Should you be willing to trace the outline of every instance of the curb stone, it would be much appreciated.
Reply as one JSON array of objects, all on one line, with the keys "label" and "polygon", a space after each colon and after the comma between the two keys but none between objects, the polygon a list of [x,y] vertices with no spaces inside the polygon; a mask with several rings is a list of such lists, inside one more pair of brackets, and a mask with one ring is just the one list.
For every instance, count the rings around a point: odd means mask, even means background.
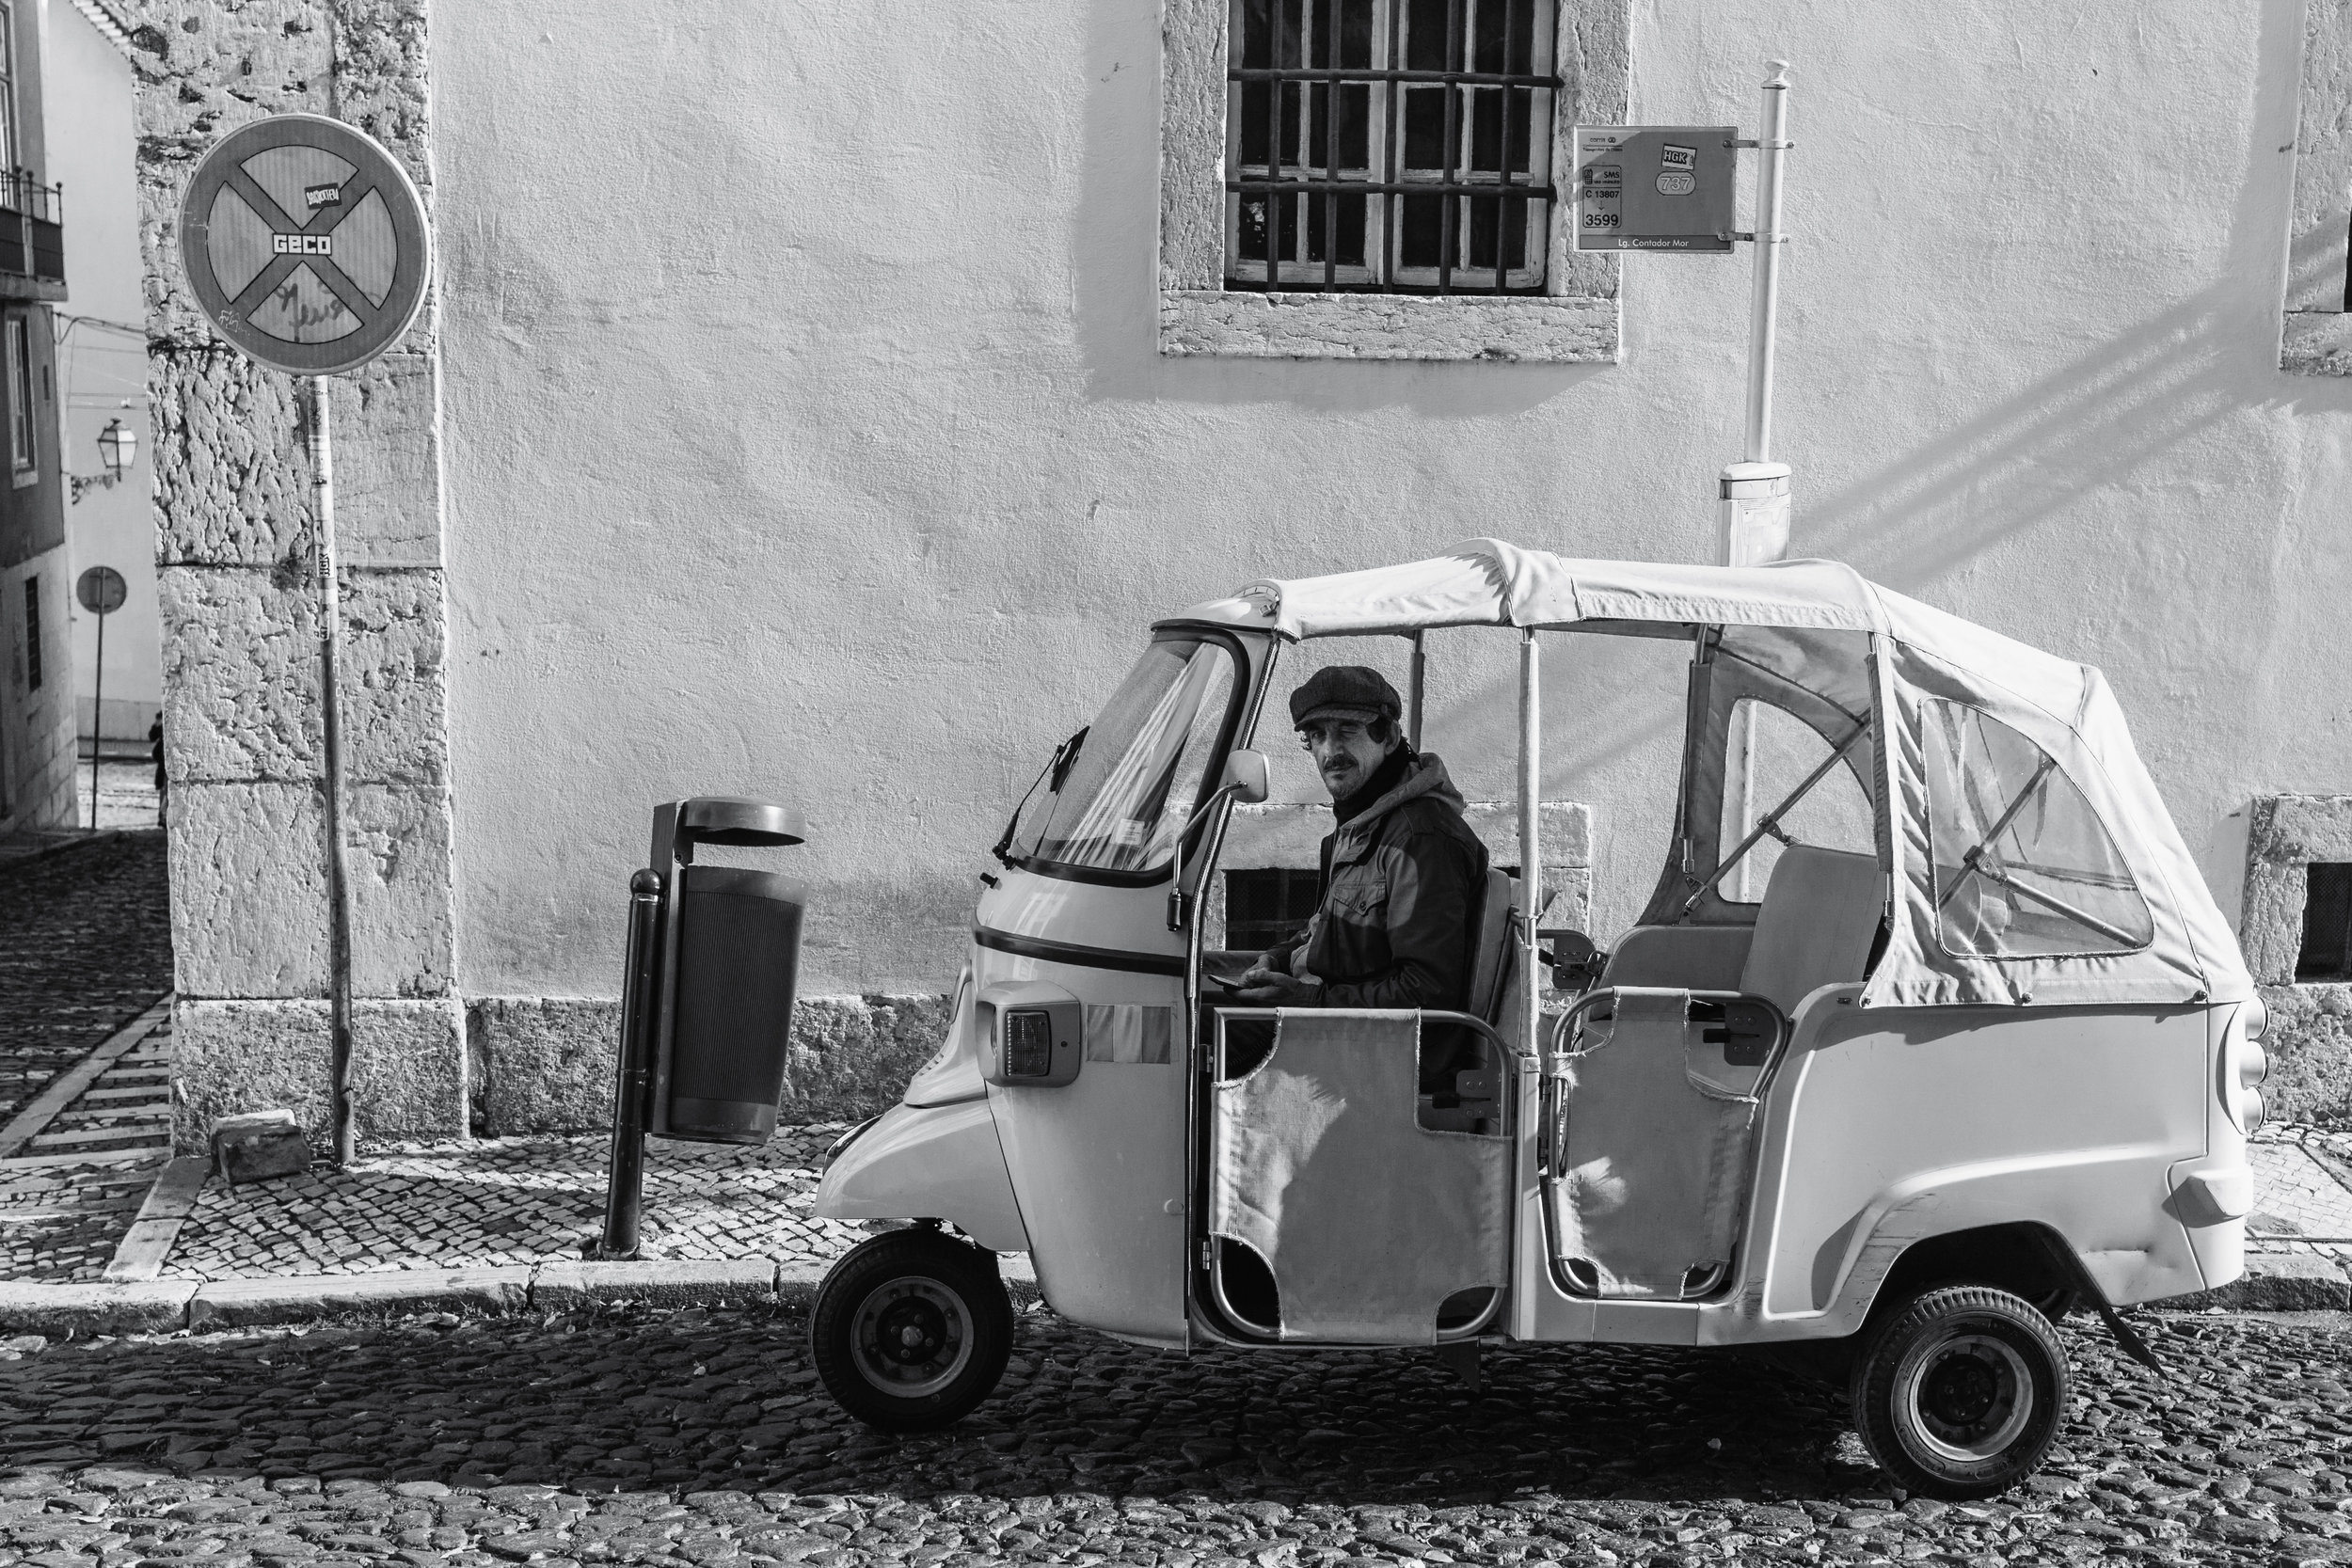
[{"label": "curb stone", "polygon": [[555,1308],[625,1300],[660,1307],[687,1306],[779,1294],[779,1265],[771,1259],[739,1260],[680,1260],[559,1261],[541,1265],[530,1284],[529,1305]]},{"label": "curb stone", "polygon": [[[731,1260],[549,1261],[541,1264],[199,1281],[0,1285],[0,1333],[34,1333],[56,1337],[242,1327],[304,1322],[386,1307],[570,1308],[623,1301],[670,1307],[774,1304],[803,1308],[812,1304],[831,1263],[758,1259]],[[1041,1298],[1027,1256],[1001,1257],[1000,1273],[1015,1302],[1028,1304]]]},{"label": "curb stone", "polygon": [[185,1325],[191,1328],[236,1327],[314,1319],[386,1306],[470,1306],[512,1309],[526,1306],[534,1270],[529,1266],[453,1269],[372,1274],[246,1279],[206,1283],[197,1290],[188,1303]]},{"label": "curb stone", "polygon": [[157,1281],[130,1284],[99,1282],[46,1285],[0,1285],[0,1331],[69,1338],[81,1335],[170,1331],[185,1326],[191,1301],[199,1289],[195,1281]]},{"label": "curb stone", "polygon": [[2352,1280],[2333,1259],[2313,1254],[2259,1254],[2248,1256],[2246,1272],[2236,1280],[2213,1290],[2151,1304],[2168,1310],[2198,1310],[2212,1307],[2238,1310],[2295,1311],[2299,1310],[2343,1310],[2352,1307]]}]

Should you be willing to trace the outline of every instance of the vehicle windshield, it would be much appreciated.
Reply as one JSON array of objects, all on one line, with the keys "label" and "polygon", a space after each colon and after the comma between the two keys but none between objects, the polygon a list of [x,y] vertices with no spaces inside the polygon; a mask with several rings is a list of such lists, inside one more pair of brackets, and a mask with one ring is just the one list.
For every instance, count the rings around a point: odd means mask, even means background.
[{"label": "vehicle windshield", "polygon": [[1177,836],[1209,784],[1212,761],[1234,707],[1236,664],[1226,643],[1198,637],[1175,636],[1152,642],[1094,722],[1064,742],[1031,798],[1019,811],[1008,837],[1009,862],[1129,875],[1155,872],[1170,860]]}]

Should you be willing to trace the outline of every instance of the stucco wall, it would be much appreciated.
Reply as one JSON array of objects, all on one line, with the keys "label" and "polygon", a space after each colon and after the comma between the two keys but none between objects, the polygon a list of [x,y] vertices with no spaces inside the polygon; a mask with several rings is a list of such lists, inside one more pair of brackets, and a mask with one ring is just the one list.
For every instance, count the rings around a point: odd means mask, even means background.
[{"label": "stucco wall", "polygon": [[[804,971],[810,991],[935,990],[950,978],[982,850],[1051,742],[1086,719],[1153,614],[1247,580],[1406,557],[1481,531],[1584,554],[1706,559],[1715,469],[1739,452],[1746,261],[1639,256],[1626,262],[1620,365],[1381,364],[1162,358],[1154,345],[1159,17],[1152,4],[947,8],[867,0],[816,16],[735,3],[679,11],[594,2],[561,24],[515,8],[452,8],[436,20],[446,309],[459,985],[469,995],[610,994],[617,986],[620,895],[654,800],[693,790],[771,793],[806,807],[818,913]],[[1841,556],[1888,584],[2108,670],[2168,798],[2226,902],[2241,881],[2242,807],[2255,792],[2332,786],[2347,773],[2341,525],[2352,391],[2278,372],[2278,314],[2296,113],[2300,7],[1972,5],[1890,25],[1860,0],[1768,15],[1668,0],[1633,10],[1633,117],[1751,124],[1763,58],[1796,62],[1777,453],[1798,467],[1797,551]],[[1675,651],[1560,641],[1548,655],[1549,796],[1593,802],[1596,917],[1605,931],[1630,917],[1661,853],[1680,686]],[[1474,796],[1507,793],[1506,650],[1436,638],[1431,738]]]}]

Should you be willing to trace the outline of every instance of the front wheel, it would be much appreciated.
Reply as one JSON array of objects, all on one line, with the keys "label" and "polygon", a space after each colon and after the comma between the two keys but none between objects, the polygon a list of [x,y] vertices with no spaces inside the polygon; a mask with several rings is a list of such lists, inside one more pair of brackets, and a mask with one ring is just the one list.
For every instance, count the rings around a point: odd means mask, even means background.
[{"label": "front wheel", "polygon": [[1882,1468],[1911,1491],[1942,1499],[1965,1500],[1991,1497],[2018,1483],[2036,1468],[2052,1444],[2063,1416],[2069,1383],[2066,1358],[2047,1318],[2009,1291],[1966,1285],[1929,1290],[1903,1306],[1872,1333],[1852,1372],[1850,1392],[1856,1426]]},{"label": "front wheel", "polygon": [[961,1419],[989,1396],[1004,1371],[1011,1349],[1012,1310],[991,1254],[931,1228],[896,1230],[863,1243],[837,1261],[819,1289],[811,1321],[812,1357],[828,1390],[846,1411],[870,1426],[896,1432],[931,1431]]}]

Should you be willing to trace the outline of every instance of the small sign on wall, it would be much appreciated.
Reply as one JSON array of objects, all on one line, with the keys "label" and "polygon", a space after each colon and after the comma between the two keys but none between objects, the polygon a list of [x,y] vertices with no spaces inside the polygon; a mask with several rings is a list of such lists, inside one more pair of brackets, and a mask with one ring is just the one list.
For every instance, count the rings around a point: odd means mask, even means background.
[{"label": "small sign on wall", "polygon": [[1578,127],[1575,131],[1575,245],[1579,250],[1628,250],[1727,253],[1735,241],[1735,127]]}]

